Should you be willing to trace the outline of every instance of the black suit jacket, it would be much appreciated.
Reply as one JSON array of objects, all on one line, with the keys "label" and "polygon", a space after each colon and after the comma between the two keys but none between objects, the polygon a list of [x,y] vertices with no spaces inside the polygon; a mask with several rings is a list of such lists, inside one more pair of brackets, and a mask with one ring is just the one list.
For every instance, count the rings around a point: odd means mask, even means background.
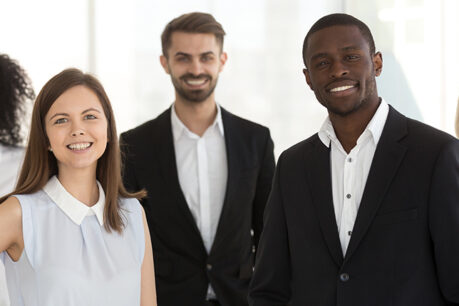
[{"label": "black suit jacket", "polygon": [[262,227],[263,213],[271,187],[274,169],[273,143],[267,128],[238,117],[221,108],[228,163],[228,175],[226,193],[216,235],[209,255],[206,251],[200,233],[189,209],[179,184],[171,125],[171,113],[169,109],[156,118],[122,134],[120,144],[125,155],[124,184],[131,191],[146,189],[149,195],[142,202],[146,215],[150,230],[154,256],[158,306],[202,306],[206,298],[208,286],[210,282],[222,306],[238,306],[247,305],[248,285],[253,272],[254,255],[253,251],[258,242]]},{"label": "black suit jacket", "polygon": [[342,255],[334,211],[331,184],[330,151],[320,140],[317,134],[284,152],[279,159],[272,191],[265,213],[265,224],[259,246],[249,301],[252,306],[292,305],[299,306],[425,306],[459,305],[459,141],[451,136],[416,121],[406,118],[391,107],[385,126],[375,152],[346,256]]}]

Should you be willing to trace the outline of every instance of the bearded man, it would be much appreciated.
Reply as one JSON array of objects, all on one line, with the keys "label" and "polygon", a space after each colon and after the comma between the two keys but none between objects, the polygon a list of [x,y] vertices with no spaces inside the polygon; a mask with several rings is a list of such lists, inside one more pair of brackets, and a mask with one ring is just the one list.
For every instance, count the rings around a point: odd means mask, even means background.
[{"label": "bearded man", "polygon": [[124,184],[130,190],[146,189],[148,196],[143,202],[151,233],[156,277],[158,306],[174,306],[178,305],[197,306],[207,305],[240,306],[247,305],[248,288],[253,269],[254,255],[262,227],[263,212],[271,186],[274,169],[273,143],[267,128],[233,115],[216,103],[214,90],[219,76],[227,59],[227,55],[223,50],[223,38],[225,33],[222,27],[211,15],[202,13],[189,13],[172,20],[166,27],[162,35],[162,52],[160,61],[166,73],[170,75],[175,91],[175,100],[171,107],[157,117],[121,135],[121,142],[125,155]]}]

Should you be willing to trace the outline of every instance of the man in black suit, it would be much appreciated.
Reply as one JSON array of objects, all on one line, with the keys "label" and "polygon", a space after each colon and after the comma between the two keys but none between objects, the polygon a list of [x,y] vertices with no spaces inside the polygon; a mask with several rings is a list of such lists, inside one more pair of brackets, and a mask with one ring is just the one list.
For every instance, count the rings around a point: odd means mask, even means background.
[{"label": "man in black suit", "polygon": [[327,108],[329,116],[318,133],[285,151],[279,159],[272,190],[266,209],[263,230],[259,245],[249,298],[250,305],[257,306],[416,306],[459,305],[459,142],[454,137],[401,115],[378,96],[375,79],[382,71],[382,56],[375,49],[372,36],[367,26],[356,18],[343,14],[332,14],[322,18],[313,25],[305,39],[303,49],[306,82],[314,92],[318,101]]},{"label": "man in black suit", "polygon": [[221,26],[211,15],[202,13],[189,13],[172,20],[166,27],[162,35],[163,54],[160,58],[163,68],[170,76],[175,89],[175,102],[171,107],[156,118],[122,134],[121,141],[125,155],[124,183],[129,190],[145,189],[149,194],[143,202],[151,233],[155,264],[158,306],[198,306],[207,305],[240,306],[247,305],[248,286],[253,271],[254,255],[262,227],[263,212],[271,186],[274,170],[273,143],[267,128],[231,114],[215,102],[214,89],[227,57],[222,48],[224,32]]}]

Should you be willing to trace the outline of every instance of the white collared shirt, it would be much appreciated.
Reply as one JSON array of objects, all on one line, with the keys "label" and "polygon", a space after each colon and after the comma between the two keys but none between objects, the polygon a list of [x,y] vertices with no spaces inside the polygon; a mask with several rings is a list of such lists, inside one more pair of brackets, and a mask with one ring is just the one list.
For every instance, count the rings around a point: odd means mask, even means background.
[{"label": "white collared shirt", "polygon": [[338,139],[335,133],[331,122],[328,116],[323,124],[318,134],[320,139],[324,145],[331,148],[330,158],[332,181],[333,203],[342,251],[345,255],[350,240],[370,168],[372,163],[373,157],[388,115],[389,109],[388,104],[382,99],[380,104],[376,112],[364,131],[358,139],[355,147],[347,154]]},{"label": "white collared shirt", "polygon": [[98,221],[101,226],[104,224],[103,213],[104,215],[105,199],[105,194],[103,189],[99,182],[97,181],[99,196],[97,203],[90,207],[75,198],[65,189],[56,176],[53,176],[44,187],[43,190],[56,204],[75,224],[80,225],[86,216],[96,215]]},{"label": "white collared shirt", "polygon": [[[220,106],[217,103],[217,114],[215,120],[207,129],[201,137],[189,130],[180,120],[175,111],[175,105],[172,105],[171,112],[171,119],[173,139],[180,186],[192,215],[201,234],[207,252],[209,254],[214,240],[225,197],[228,171],[227,166],[227,159],[223,125]],[[208,297],[215,297],[209,286],[209,292]]]},{"label": "white collared shirt", "polygon": [[52,177],[41,191],[31,194],[15,195],[21,206],[24,249],[18,262],[13,262],[6,252],[0,253],[0,259],[4,262],[11,305],[20,306],[61,306],[111,306],[140,305],[140,291],[141,267],[145,250],[145,239],[141,206],[136,199],[119,199],[125,225],[122,234],[105,230],[103,214],[105,202],[104,191],[98,182],[99,198],[95,206],[89,207],[77,200],[64,188],[56,177]]}]

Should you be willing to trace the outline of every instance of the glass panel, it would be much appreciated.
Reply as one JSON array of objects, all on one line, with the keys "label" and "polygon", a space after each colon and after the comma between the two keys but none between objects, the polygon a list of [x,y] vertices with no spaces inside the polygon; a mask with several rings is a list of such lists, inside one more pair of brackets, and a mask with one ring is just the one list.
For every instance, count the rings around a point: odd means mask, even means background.
[{"label": "glass panel", "polygon": [[364,20],[369,26],[373,33],[377,49],[382,52],[384,61],[383,73],[378,80],[379,88],[379,94],[403,113],[410,117],[424,121],[429,124],[453,134],[453,124],[456,104],[459,94],[459,80],[456,73],[459,66],[457,55],[459,39],[458,31],[459,25],[458,18],[459,10],[458,2],[453,0],[378,0],[369,2],[364,0],[346,0],[347,12]]}]

